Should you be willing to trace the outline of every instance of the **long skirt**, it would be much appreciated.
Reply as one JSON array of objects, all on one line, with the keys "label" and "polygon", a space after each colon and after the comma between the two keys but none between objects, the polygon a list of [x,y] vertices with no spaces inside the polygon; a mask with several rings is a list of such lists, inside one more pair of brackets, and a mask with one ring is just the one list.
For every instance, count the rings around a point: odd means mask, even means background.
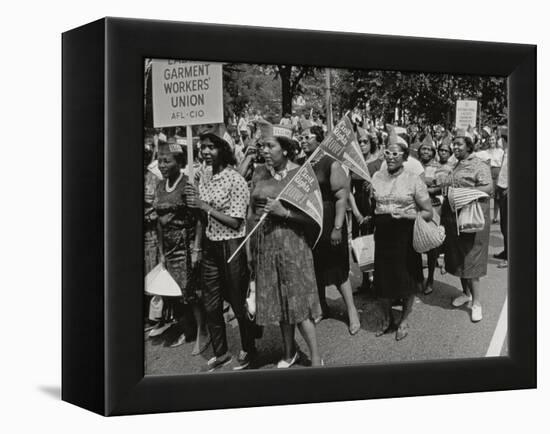
[{"label": "long skirt", "polygon": [[485,225],[482,231],[474,233],[463,233],[457,234],[456,216],[446,200],[443,205],[442,216],[442,222],[445,226],[446,236],[444,247],[446,271],[455,276],[462,278],[478,278],[487,275],[488,250],[490,227],[490,205],[488,200],[479,202],[483,211],[485,221]]},{"label": "long skirt", "polygon": [[375,265],[374,278],[376,295],[381,298],[390,299],[398,299],[407,297],[414,294],[418,291],[418,284],[423,281],[421,255],[415,251],[412,245],[414,221],[407,219],[395,219],[388,214],[375,215]]},{"label": "long skirt", "polygon": [[314,319],[321,316],[321,308],[317,291],[312,252],[310,247],[307,243],[305,234],[299,225],[275,222],[268,218],[265,222],[255,233],[251,241],[252,256],[255,264],[256,296],[256,323],[260,325],[277,324],[281,322],[291,324],[298,324],[307,319]]},{"label": "long skirt", "polygon": [[155,229],[151,230],[146,230],[144,236],[144,244],[145,256],[144,260],[145,270],[145,275],[151,271],[158,263],[158,243],[156,231]]}]

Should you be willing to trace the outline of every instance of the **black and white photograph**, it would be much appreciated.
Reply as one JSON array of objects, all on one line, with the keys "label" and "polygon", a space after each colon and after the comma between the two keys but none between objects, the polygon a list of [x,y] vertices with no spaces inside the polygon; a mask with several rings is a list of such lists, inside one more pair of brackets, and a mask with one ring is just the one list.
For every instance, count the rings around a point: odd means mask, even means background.
[{"label": "black and white photograph", "polygon": [[288,369],[507,356],[508,252],[507,246],[508,186],[508,90],[506,77],[378,70],[347,69],[281,64],[256,64],[149,58],[143,64],[144,297],[143,307],[145,375],[174,375],[262,369]]},{"label": "black and white photograph", "polygon": [[549,91],[545,3],[465,0],[449,4],[433,0],[378,2],[277,1],[133,2],[52,0],[4,3],[2,114],[4,137],[2,179],[5,195],[2,217],[3,273],[2,432],[115,433],[149,434],[167,430],[259,434],[405,431],[409,434],[544,431],[550,382],[547,370],[549,318],[544,311],[549,302],[547,205],[549,146],[545,146]]}]

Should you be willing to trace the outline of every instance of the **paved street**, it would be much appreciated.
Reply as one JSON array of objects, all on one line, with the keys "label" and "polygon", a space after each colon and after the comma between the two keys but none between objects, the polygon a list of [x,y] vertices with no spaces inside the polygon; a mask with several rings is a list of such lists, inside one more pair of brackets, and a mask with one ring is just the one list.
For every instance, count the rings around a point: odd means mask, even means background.
[{"label": "paved street", "polygon": [[[507,269],[497,269],[498,261],[492,258],[493,254],[501,251],[503,243],[499,225],[494,223],[491,228],[488,273],[481,281],[482,291],[483,320],[479,323],[471,323],[469,308],[452,308],[450,301],[461,293],[459,279],[436,269],[434,292],[428,296],[422,295],[417,297],[410,319],[410,330],[407,338],[397,343],[393,333],[379,338],[375,336],[381,314],[378,303],[366,294],[355,292],[355,300],[361,316],[362,328],[356,336],[350,336],[347,327],[344,304],[335,287],[328,288],[327,297],[335,317],[322,321],[317,327],[318,344],[326,366],[356,364],[485,357],[489,351],[492,356],[507,355],[507,340],[499,338],[506,335],[506,314],[502,318],[495,334],[507,295]],[[206,362],[212,355],[211,348],[195,358],[190,354],[194,343],[188,343],[176,348],[170,348],[169,344],[176,338],[170,329],[164,335],[152,339],[146,338],[145,351],[146,375],[195,373],[205,371]],[[263,369],[273,368],[282,355],[282,342],[278,326],[265,327],[263,338],[257,342],[259,353],[256,366]],[[235,320],[229,322],[227,329],[230,349],[236,357],[240,348],[237,324]],[[296,339],[303,352],[298,368],[308,365],[307,347],[297,332]],[[361,274],[356,266],[352,266],[352,284],[355,290],[361,283]],[[229,370],[236,365],[235,361],[222,369]]]}]

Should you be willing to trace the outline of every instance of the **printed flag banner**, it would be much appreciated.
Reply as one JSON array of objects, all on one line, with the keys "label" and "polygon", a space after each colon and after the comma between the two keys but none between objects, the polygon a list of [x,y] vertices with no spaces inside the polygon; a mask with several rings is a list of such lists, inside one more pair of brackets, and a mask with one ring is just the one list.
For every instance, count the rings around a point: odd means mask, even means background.
[{"label": "printed flag banner", "polygon": [[328,155],[340,162],[341,164],[366,180],[370,182],[371,178],[369,173],[354,132],[352,123],[346,115],[343,118],[325,138],[319,147],[323,151]]},{"label": "printed flag banner", "polygon": [[450,187],[448,190],[448,199],[452,210],[459,210],[468,204],[480,198],[485,198],[490,196],[486,193],[472,188],[456,188]]},{"label": "printed flag banner", "polygon": [[287,202],[299,209],[311,217],[319,225],[319,233],[317,237],[317,242],[322,232],[323,222],[323,205],[321,193],[317,178],[310,163],[307,161],[280,194],[279,199]]}]

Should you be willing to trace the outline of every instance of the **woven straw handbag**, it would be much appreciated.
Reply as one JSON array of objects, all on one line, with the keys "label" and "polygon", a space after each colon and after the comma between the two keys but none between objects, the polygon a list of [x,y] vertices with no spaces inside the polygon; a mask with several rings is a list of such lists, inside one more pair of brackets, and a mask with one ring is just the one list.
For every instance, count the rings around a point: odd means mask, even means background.
[{"label": "woven straw handbag", "polygon": [[416,252],[421,253],[425,253],[442,245],[445,239],[445,230],[443,226],[438,226],[434,221],[427,222],[418,214],[414,224],[413,235],[413,247]]}]

